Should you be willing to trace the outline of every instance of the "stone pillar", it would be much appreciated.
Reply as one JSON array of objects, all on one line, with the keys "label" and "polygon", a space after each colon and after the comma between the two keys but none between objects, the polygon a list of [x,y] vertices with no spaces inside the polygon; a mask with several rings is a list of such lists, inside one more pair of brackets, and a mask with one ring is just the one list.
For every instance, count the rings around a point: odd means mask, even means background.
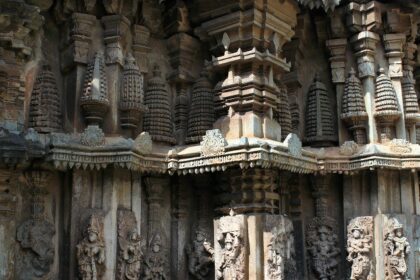
[{"label": "stone pillar", "polygon": [[358,70],[359,76],[362,81],[362,86],[363,86],[366,109],[368,116],[368,128],[367,137],[369,143],[374,143],[378,142],[377,128],[374,116],[375,104],[374,105],[375,95],[375,54],[376,46],[379,41],[379,37],[376,33],[368,31],[362,31],[351,38],[351,42],[356,53],[355,54],[357,58]]},{"label": "stone pillar", "polygon": [[337,113],[338,125],[338,135],[339,145],[343,144],[348,138],[348,134],[345,126],[340,119],[342,103],[342,98],[344,90],[345,77],[346,59],[346,51],[347,41],[344,37],[339,39],[331,39],[326,41],[326,45],[330,52],[330,62],[332,81],[336,88]]},{"label": "stone pillar", "polygon": [[147,246],[145,260],[146,264],[145,275],[147,279],[169,279],[170,271],[170,263],[171,259],[170,254],[170,231],[169,227],[171,218],[166,216],[163,210],[163,207],[165,188],[167,188],[169,183],[168,178],[158,177],[148,177],[145,179],[148,205],[148,215]]},{"label": "stone pillar", "polygon": [[[316,176],[312,177],[312,195],[314,199],[315,215],[311,221],[307,224],[306,231],[306,246],[308,257],[308,264],[311,277],[310,279],[335,279],[341,275],[339,271],[340,256],[341,252],[340,252],[338,236],[338,225],[336,220],[331,215],[328,210],[328,193],[331,180],[330,174],[323,176]],[[321,262],[317,261],[319,260],[324,260]]]},{"label": "stone pillar", "polygon": [[217,279],[297,279],[297,273],[294,253],[293,228],[291,220],[279,214],[279,202],[280,198],[278,186],[278,172],[275,170],[254,168],[245,170],[238,169],[230,170],[227,175],[227,182],[221,184],[223,190],[215,199],[218,203],[216,211],[222,215],[214,220],[215,272]]},{"label": "stone pillar", "polygon": [[126,36],[130,23],[128,19],[121,15],[111,15],[102,17],[101,21],[104,27],[104,40],[106,47],[105,58],[108,86],[108,99],[110,103],[110,110],[107,116],[107,121],[104,122],[104,130],[115,134],[119,128],[119,112],[118,110],[119,106],[118,101],[120,93],[120,86],[121,82],[120,80],[124,58],[123,52],[124,52]]},{"label": "stone pillar", "polygon": [[148,55],[151,50],[149,46],[150,32],[146,26],[140,25],[134,25],[133,30],[133,38],[132,49],[134,57],[135,57],[141,73],[146,74],[149,72],[149,62]]},{"label": "stone pillar", "polygon": [[92,15],[77,13],[73,13],[68,23],[68,30],[69,36],[64,38],[61,49],[61,69],[64,73],[65,95],[65,104],[64,108],[67,119],[74,132],[80,132],[84,126],[81,113],[80,98],[83,88],[85,69],[90,58],[89,55],[89,51],[92,40],[92,31],[96,21],[96,17]]},{"label": "stone pillar", "polygon": [[188,178],[184,176],[176,178],[178,179],[174,192],[172,192],[172,218],[171,249],[172,253],[171,264],[171,275],[173,279],[188,279],[187,258],[185,249],[190,241],[190,235],[189,220],[190,214],[189,209],[190,203],[189,194],[191,189],[189,186]]},{"label": "stone pillar", "polygon": [[15,216],[18,199],[15,186],[11,184],[14,175],[9,170],[0,170],[0,279],[14,279],[15,247],[15,242],[13,237],[16,233],[16,227]]},{"label": "stone pillar", "polygon": [[[403,76],[402,63],[402,59],[404,55],[403,50],[403,46],[405,43],[406,38],[405,34],[384,34],[383,39],[385,47],[386,55],[388,59],[389,69],[388,74],[392,81],[397,97],[398,105],[402,112],[404,112],[404,104],[402,91],[401,80]],[[397,120],[396,126],[396,138],[402,139],[406,139],[406,131],[405,120],[404,115]]]}]

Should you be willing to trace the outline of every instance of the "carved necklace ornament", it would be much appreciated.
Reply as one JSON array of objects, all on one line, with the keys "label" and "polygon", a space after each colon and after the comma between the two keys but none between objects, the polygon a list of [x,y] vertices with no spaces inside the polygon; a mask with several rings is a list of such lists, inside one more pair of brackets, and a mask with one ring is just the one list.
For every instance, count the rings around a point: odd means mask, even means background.
[{"label": "carved necklace ornament", "polygon": [[80,279],[85,280],[95,280],[100,279],[100,272],[99,268],[104,264],[105,260],[105,245],[103,241],[101,228],[99,218],[94,214],[90,216],[88,225],[84,233],[84,237],[79,243],[76,248],[77,250],[76,254],[77,254],[78,267]]},{"label": "carved necklace ornament", "polygon": [[352,220],[351,220],[347,228],[347,250],[348,254],[347,259],[351,264],[351,273],[350,280],[373,280],[374,278],[372,262],[373,232],[373,217],[358,217]]},{"label": "carved necklace ornament", "polygon": [[385,261],[385,280],[401,280],[406,279],[407,267],[407,262],[406,258],[410,252],[410,245],[407,239],[404,235],[403,225],[395,218],[391,218],[388,222],[385,231],[384,241]]}]

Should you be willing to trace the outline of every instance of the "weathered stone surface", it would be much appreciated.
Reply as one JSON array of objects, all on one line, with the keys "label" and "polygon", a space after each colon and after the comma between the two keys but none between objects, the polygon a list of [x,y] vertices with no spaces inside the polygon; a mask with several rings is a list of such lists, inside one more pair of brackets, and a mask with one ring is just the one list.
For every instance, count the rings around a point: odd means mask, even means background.
[{"label": "weathered stone surface", "polygon": [[419,241],[420,193],[419,189],[420,145],[419,99],[420,69],[418,16],[420,7],[417,1],[313,0],[262,1],[258,0],[142,0],[2,0],[0,4],[0,279],[156,279],[209,280],[213,279],[364,280],[420,280]]}]

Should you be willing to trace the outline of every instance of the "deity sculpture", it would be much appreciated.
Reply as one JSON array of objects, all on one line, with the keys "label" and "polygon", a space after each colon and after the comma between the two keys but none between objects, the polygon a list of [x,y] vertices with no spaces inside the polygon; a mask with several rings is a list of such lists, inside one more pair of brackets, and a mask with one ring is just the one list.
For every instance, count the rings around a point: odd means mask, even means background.
[{"label": "deity sculpture", "polygon": [[372,217],[358,217],[351,221],[348,227],[348,232],[347,251],[348,253],[347,260],[352,263],[350,280],[361,280],[372,279],[371,266],[372,237]]},{"label": "deity sculpture", "polygon": [[284,217],[281,217],[281,222],[278,226],[274,227],[271,231],[272,235],[269,242],[267,250],[268,254],[266,262],[265,279],[286,279],[290,280],[297,279],[296,263],[294,258],[295,254],[294,242],[293,233],[293,226],[290,220]]},{"label": "deity sculpture", "polygon": [[384,246],[385,246],[386,260],[385,264],[387,269],[386,272],[387,279],[398,280],[406,279],[405,276],[407,271],[407,267],[406,258],[410,251],[410,245],[405,236],[404,237],[403,225],[393,218],[389,222],[389,227],[388,231],[385,235]]},{"label": "deity sculpture", "polygon": [[308,239],[308,249],[310,254],[312,258],[312,267],[315,274],[319,277],[318,279],[324,280],[335,279],[334,277],[336,276],[338,263],[337,256],[341,253],[337,247],[337,236],[332,230],[332,229],[325,225],[320,225],[315,232],[316,234],[311,236]]},{"label": "deity sculpture", "polygon": [[205,233],[197,229],[195,238],[193,242],[192,246],[187,247],[188,261],[188,268],[190,273],[197,279],[206,279],[210,272],[212,264],[214,261],[214,249],[211,244],[207,239]]},{"label": "deity sculpture", "polygon": [[146,265],[145,274],[143,279],[150,280],[162,280],[169,279],[166,274],[165,269],[165,265],[163,256],[164,254],[162,246],[162,240],[161,236],[157,232],[153,237],[150,242],[148,256],[146,261]]},{"label": "deity sculpture", "polygon": [[217,269],[216,275],[217,279],[230,280],[235,280],[244,279],[244,275],[240,269],[241,266],[237,263],[242,259],[239,257],[242,252],[241,241],[241,237],[237,234],[232,232],[228,232],[222,237],[221,235],[219,238],[219,242],[222,243],[222,253],[220,265]]},{"label": "deity sculpture", "polygon": [[84,280],[96,280],[100,278],[98,275],[98,266],[101,266],[105,261],[105,247],[104,243],[102,239],[101,232],[98,219],[95,215],[92,215],[89,220],[89,224],[84,234],[84,239],[78,243],[77,248],[77,256],[80,278]]},{"label": "deity sculpture", "polygon": [[139,279],[141,271],[141,263],[143,259],[143,256],[141,248],[141,240],[140,236],[136,230],[132,230],[128,235],[127,239],[127,243],[122,248],[122,255],[123,263],[121,271],[123,275],[122,279],[127,279],[132,280]]}]

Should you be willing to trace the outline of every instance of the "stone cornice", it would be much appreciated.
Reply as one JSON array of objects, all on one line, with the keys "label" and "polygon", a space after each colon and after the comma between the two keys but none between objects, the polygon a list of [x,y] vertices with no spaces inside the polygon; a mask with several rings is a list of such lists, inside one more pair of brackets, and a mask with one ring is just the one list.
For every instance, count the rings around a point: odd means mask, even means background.
[{"label": "stone cornice", "polygon": [[327,173],[350,174],[367,169],[380,169],[415,170],[420,169],[420,145],[410,144],[404,140],[396,139],[384,144],[371,144],[359,146],[353,142],[347,142],[340,147],[317,149],[309,147],[300,148],[300,140],[296,138],[288,138],[283,142],[253,138],[246,138],[227,140],[221,153],[202,155],[202,145],[177,146],[173,147],[154,144],[152,149],[144,152],[136,146],[135,140],[118,137],[105,137],[104,145],[94,146],[88,146],[80,143],[80,135],[54,134],[47,136],[29,133],[25,135],[7,136],[21,139],[22,145],[4,146],[0,149],[0,162],[9,166],[12,164],[14,168],[20,168],[20,162],[26,162],[25,166],[29,165],[32,160],[44,160],[57,170],[81,169],[96,170],[104,169],[108,167],[125,168],[135,171],[152,174],[165,173],[183,175],[222,171],[235,166],[244,169],[257,167],[278,169],[303,174]]}]

